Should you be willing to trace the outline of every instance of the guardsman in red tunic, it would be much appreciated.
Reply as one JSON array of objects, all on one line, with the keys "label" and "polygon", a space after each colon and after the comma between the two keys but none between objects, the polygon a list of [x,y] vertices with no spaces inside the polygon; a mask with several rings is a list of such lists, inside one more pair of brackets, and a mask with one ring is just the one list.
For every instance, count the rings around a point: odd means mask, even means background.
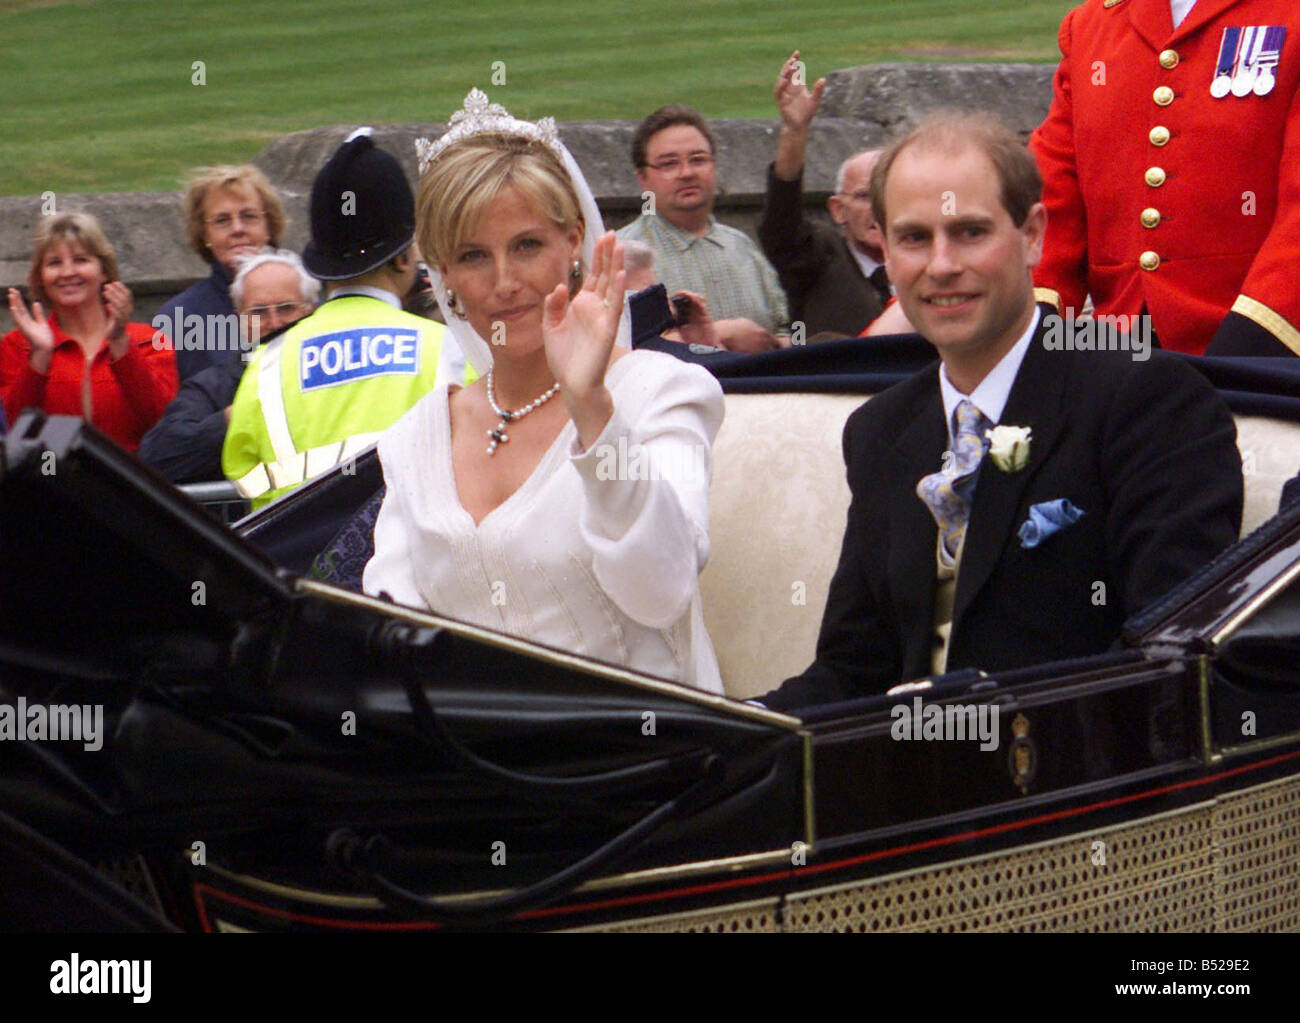
[{"label": "guardsman in red tunic", "polygon": [[1029,142],[1044,177],[1049,222],[1044,256],[1034,275],[1039,299],[1081,312],[1090,293],[1098,314],[1133,315],[1146,312],[1162,347],[1197,354],[1300,355],[1300,2],[1289,0],[1091,0],[1066,15],[1058,35],[1061,54],[1050,112]]}]

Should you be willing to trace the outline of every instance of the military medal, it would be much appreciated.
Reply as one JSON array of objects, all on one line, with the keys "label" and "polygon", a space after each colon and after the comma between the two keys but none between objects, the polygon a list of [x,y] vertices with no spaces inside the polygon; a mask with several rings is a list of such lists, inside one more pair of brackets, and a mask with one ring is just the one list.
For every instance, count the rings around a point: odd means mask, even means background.
[{"label": "military medal", "polygon": [[1242,29],[1238,27],[1229,27],[1224,29],[1215,76],[1210,89],[1213,98],[1221,99],[1227,96],[1231,90],[1233,77],[1238,60]]},{"label": "military medal", "polygon": [[1269,26],[1265,31],[1265,37],[1257,60],[1258,74],[1252,90],[1256,95],[1262,97],[1269,94],[1273,90],[1275,83],[1274,68],[1280,63],[1280,55],[1286,32],[1285,26]]},{"label": "military medal", "polygon": [[1255,63],[1263,37],[1262,29],[1258,26],[1245,27],[1240,48],[1237,68],[1232,80],[1231,91],[1234,96],[1241,98],[1252,94],[1258,73]]}]

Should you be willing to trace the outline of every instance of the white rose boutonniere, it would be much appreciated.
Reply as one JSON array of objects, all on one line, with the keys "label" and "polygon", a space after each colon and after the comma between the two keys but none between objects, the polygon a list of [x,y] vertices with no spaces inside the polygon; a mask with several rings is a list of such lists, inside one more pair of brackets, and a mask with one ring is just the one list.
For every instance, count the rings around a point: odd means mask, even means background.
[{"label": "white rose boutonniere", "polygon": [[990,444],[988,454],[999,469],[1004,472],[1013,473],[1022,470],[1030,458],[1031,427],[999,425],[984,433]]}]

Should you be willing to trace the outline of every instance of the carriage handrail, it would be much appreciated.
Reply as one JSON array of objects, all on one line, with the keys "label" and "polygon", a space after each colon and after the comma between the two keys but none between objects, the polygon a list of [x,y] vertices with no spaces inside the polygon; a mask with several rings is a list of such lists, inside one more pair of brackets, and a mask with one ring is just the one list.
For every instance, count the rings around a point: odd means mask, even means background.
[{"label": "carriage handrail", "polygon": [[226,480],[215,481],[177,485],[178,489],[199,504],[215,504],[243,500],[233,482]]}]

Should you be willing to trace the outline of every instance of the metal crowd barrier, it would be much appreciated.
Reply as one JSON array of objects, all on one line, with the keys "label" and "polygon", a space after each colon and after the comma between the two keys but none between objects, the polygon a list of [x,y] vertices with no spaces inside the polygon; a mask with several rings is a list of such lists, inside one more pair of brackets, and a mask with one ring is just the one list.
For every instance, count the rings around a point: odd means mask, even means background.
[{"label": "metal crowd barrier", "polygon": [[208,482],[179,485],[178,489],[204,508],[217,519],[227,525],[231,525],[250,512],[249,502],[241,496],[233,483],[227,480]]}]

